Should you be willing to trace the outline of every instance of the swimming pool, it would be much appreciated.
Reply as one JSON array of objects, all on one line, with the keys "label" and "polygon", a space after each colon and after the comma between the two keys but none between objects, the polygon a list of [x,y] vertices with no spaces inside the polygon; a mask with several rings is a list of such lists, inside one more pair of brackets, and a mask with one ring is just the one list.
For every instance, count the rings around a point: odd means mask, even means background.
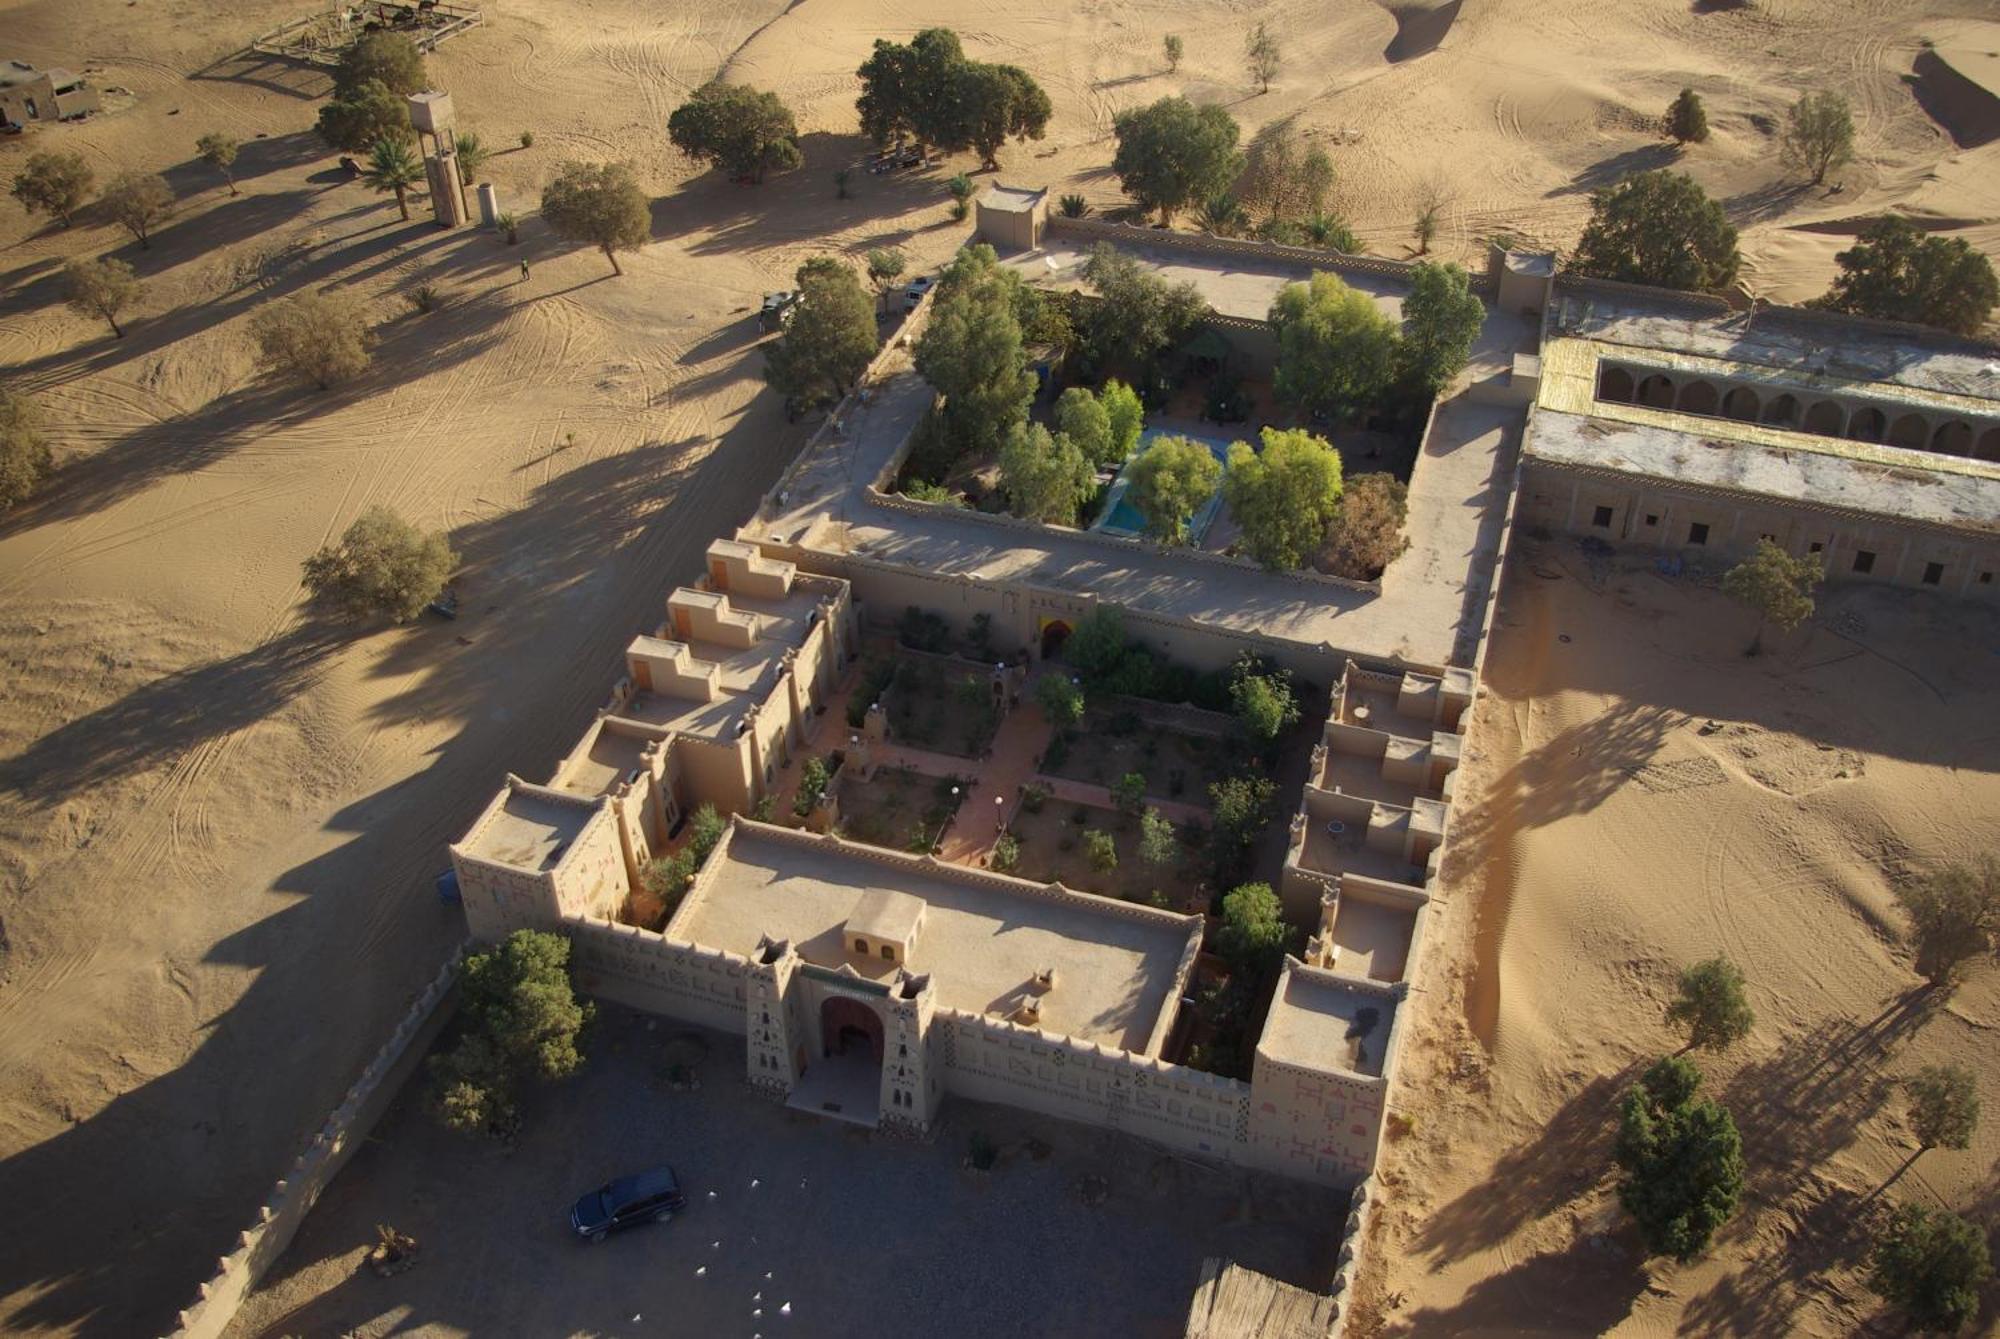
[{"label": "swimming pool", "polygon": [[[1127,497],[1129,481],[1127,475],[1133,460],[1159,437],[1178,435],[1206,446],[1219,463],[1226,465],[1230,442],[1164,429],[1147,429],[1142,434],[1138,450],[1128,459],[1109,489],[1100,517],[1090,528],[1094,531],[1118,537],[1135,538],[1144,536],[1144,519]],[[1191,516],[1188,527],[1188,543],[1198,546],[1221,508],[1220,488]]]}]

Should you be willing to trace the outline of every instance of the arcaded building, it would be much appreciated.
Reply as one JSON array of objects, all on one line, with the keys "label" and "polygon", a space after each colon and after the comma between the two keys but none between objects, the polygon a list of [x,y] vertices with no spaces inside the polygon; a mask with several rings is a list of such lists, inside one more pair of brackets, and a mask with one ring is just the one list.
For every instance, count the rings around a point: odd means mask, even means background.
[{"label": "arcaded building", "polygon": [[1517,522],[1719,565],[1736,561],[1763,539],[1822,562],[1828,580],[1868,581],[1991,598],[2000,566],[2000,349],[1913,328],[1797,310],[1734,311],[1718,300],[1565,277],[1555,282],[1542,348],[1540,386],[1526,436]]}]

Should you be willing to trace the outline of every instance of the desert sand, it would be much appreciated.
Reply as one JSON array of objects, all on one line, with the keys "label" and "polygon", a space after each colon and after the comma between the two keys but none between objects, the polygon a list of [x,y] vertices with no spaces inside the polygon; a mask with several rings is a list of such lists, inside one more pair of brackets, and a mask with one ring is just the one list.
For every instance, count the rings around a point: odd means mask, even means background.
[{"label": "desert sand", "polygon": [[[1386,1145],[1380,1174],[1390,1189],[1359,1295],[1366,1334],[1845,1335],[1873,1331],[1880,1304],[1861,1282],[1871,1216],[1902,1198],[1951,1207],[1990,1224],[2000,1205],[2000,1129],[1988,1122],[1969,1151],[1915,1153],[1895,1078],[1946,1060],[1975,1065],[1987,1109],[2000,1100],[2000,967],[1980,965],[1955,992],[1931,991],[1910,967],[1891,886],[1900,874],[1993,849],[2000,838],[1999,617],[1992,611],[1884,590],[1838,589],[1823,597],[1818,622],[1749,659],[1750,615],[1714,591],[1668,581],[1641,564],[1591,564],[1571,544],[1527,544],[1508,568],[1477,745],[1462,777],[1430,991],[1403,1061],[1411,1131]],[[1722,953],[1743,967],[1757,1021],[1751,1036],[1721,1057],[1694,1057],[1741,1127],[1747,1171],[1744,1205],[1703,1261],[1644,1265],[1608,1175],[1618,1096],[1646,1063],[1681,1046],[1661,1017],[1680,967]]]},{"label": "desert sand", "polygon": [[[37,147],[78,148],[105,178],[125,166],[167,173],[180,209],[145,252],[95,215],[65,231],[0,200],[0,375],[41,399],[53,421],[61,472],[43,497],[0,523],[0,1200],[37,1209],[0,1225],[0,1325],[23,1332],[133,1333],[162,1327],[462,928],[427,888],[454,837],[507,769],[542,776],[597,705],[627,634],[647,624],[710,537],[739,521],[805,437],[761,388],[752,309],[808,255],[904,245],[915,269],[938,264],[965,236],[946,220],[942,173],[855,180],[855,199],[835,200],[830,173],[858,156],[852,72],[874,39],[949,24],[975,56],[1024,65],[1055,99],[1049,138],[1003,152],[1003,179],[1118,200],[1108,169],[1114,112],[1174,92],[1228,103],[1248,130],[1288,116],[1336,146],[1338,205],[1379,253],[1405,255],[1418,200],[1435,188],[1448,202],[1438,251],[1472,260],[1491,231],[1564,245],[1586,215],[1589,186],[1673,158],[1646,125],[1685,82],[1707,96],[1717,138],[1683,160],[1744,222],[1749,286],[1779,299],[1820,292],[1854,219],[1896,205],[2000,250],[2000,147],[1960,151],[1902,84],[1928,20],[1982,16],[1984,4],[1766,0],[1748,10],[1700,13],[1681,0],[1493,0],[1456,5],[1140,3],[886,6],[876,1],[500,0],[430,65],[469,128],[503,149],[484,174],[525,211],[562,158],[629,158],[656,197],[654,240],[613,280],[600,256],[557,247],[531,218],[518,251],[472,230],[444,234],[340,177],[310,130],[325,76],[235,55],[255,33],[307,10],[305,0],[213,7],[166,0],[31,0],[4,8],[5,55],[83,70],[115,94],[105,115],[0,143],[0,175]],[[450,534],[465,559],[459,622],[359,632],[323,627],[302,604],[299,561],[378,501]],[[666,144],[664,118],[688,90],[717,75],[778,90],[798,112],[807,166],[753,190],[696,170]],[[384,321],[375,370],[336,394],[312,394],[256,374],[245,324],[260,301],[324,285],[357,291]],[[1856,100],[1863,156],[1832,193],[1787,186],[1770,161],[1776,118],[1801,88],[1823,83]],[[56,271],[68,256],[126,258],[149,284],[124,341],[60,306]],[[1263,20],[1282,41],[1286,65],[1269,93],[1255,96],[1241,67],[1242,35]],[[1862,790],[1886,812],[1922,812],[1928,770],[1880,765]],[[237,197],[191,158],[195,137],[217,129],[244,139]],[[419,318],[400,295],[420,281],[440,285],[450,306]],[[1157,52],[1164,30],[1187,38],[1187,60],[1169,77]],[[1522,1114],[1561,1087],[1530,1087]]]}]

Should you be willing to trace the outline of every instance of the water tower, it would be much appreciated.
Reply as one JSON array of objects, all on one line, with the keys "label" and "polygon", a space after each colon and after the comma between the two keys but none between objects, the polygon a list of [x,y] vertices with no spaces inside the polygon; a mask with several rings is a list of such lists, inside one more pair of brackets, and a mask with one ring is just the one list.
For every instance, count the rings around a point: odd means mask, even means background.
[{"label": "water tower", "polygon": [[441,227],[454,227],[466,222],[469,215],[455,148],[454,117],[451,96],[447,92],[427,90],[406,98],[409,116],[423,154],[434,216]]}]

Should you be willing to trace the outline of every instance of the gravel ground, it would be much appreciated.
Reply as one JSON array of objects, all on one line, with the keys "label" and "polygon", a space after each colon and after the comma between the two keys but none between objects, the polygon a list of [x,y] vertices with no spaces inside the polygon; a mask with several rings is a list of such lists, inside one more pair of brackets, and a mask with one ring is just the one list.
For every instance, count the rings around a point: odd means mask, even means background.
[{"label": "gravel ground", "polygon": [[[1180,1335],[1202,1257],[1221,1254],[1300,1286],[1327,1286],[1347,1197],[1272,1178],[1203,1168],[1132,1139],[994,1106],[950,1100],[930,1143],[905,1142],[774,1106],[744,1088],[741,1041],[712,1033],[700,1091],[672,1092],[662,1078],[669,1023],[605,1006],[586,1074],[532,1100],[523,1137],[512,1150],[437,1130],[408,1091],[323,1199],[231,1331],[232,1336],[529,1334],[776,1336]],[[670,1224],[638,1228],[594,1247],[572,1239],[564,1215],[575,1196],[615,1175],[664,1161],[677,1167],[692,1206]],[[358,1266],[378,1222],[415,1236],[422,1246],[416,1268],[385,1281]],[[999,1166],[978,1174],[961,1165],[974,1129],[1001,1144]]]}]

